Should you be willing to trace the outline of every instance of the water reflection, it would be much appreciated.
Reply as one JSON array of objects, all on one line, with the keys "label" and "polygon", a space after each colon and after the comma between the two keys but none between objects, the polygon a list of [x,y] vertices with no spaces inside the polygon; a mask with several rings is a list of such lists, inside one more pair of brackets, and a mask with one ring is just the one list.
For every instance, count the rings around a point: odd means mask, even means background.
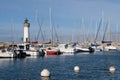
[{"label": "water reflection", "polygon": [[50,80],[50,77],[41,77],[41,80]]},{"label": "water reflection", "polygon": [[8,66],[12,61],[13,63],[13,58],[1,58],[0,61],[0,68],[5,68],[3,67]]}]

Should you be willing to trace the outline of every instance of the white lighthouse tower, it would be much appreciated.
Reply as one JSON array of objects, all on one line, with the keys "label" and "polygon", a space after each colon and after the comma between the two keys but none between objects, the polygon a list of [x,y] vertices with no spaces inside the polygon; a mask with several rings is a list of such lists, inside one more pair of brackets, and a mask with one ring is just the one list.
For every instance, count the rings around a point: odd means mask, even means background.
[{"label": "white lighthouse tower", "polygon": [[24,24],[24,35],[23,42],[25,43],[29,42],[29,32],[30,22],[29,24],[27,19],[25,19]]}]

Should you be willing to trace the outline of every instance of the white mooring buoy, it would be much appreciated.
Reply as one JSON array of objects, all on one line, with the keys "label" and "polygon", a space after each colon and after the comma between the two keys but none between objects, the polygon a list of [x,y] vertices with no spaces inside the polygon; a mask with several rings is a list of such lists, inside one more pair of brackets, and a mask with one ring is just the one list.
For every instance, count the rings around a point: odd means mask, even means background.
[{"label": "white mooring buoy", "polygon": [[79,72],[80,70],[79,66],[75,66],[74,69],[75,72]]},{"label": "white mooring buoy", "polygon": [[116,69],[114,66],[112,66],[109,68],[109,72],[114,73]]},{"label": "white mooring buoy", "polygon": [[50,77],[50,73],[47,69],[43,69],[41,73],[41,76],[44,77]]}]

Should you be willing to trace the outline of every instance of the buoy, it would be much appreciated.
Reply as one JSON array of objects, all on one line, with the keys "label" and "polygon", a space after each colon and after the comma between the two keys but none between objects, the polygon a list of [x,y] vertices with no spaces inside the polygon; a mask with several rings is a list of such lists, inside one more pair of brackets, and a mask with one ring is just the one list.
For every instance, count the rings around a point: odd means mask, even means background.
[{"label": "buoy", "polygon": [[109,68],[109,72],[114,73],[116,69],[114,68],[116,67],[112,66]]},{"label": "buoy", "polygon": [[47,69],[43,69],[41,73],[41,76],[44,77],[50,77],[50,73]]},{"label": "buoy", "polygon": [[79,66],[75,66],[74,69],[75,72],[79,72],[80,70]]}]

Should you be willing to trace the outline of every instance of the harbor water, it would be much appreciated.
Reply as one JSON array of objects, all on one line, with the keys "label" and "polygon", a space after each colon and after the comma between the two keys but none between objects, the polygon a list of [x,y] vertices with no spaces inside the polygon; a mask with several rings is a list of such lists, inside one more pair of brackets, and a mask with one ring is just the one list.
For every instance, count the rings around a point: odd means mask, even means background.
[{"label": "harbor water", "polygon": [[[29,57],[21,59],[6,59],[4,58],[0,59],[0,80],[120,80],[120,53],[119,51],[115,51],[113,52],[96,52],[92,54],[79,53],[74,55],[64,55],[54,56],[36,57]],[[48,69],[50,72],[51,76],[45,78],[40,76],[40,74],[43,69]],[[109,71],[109,67],[111,66],[113,66],[117,69],[116,70],[114,73],[110,73]],[[80,67],[80,71],[79,72],[75,72],[74,70],[74,66],[78,66]]]}]

